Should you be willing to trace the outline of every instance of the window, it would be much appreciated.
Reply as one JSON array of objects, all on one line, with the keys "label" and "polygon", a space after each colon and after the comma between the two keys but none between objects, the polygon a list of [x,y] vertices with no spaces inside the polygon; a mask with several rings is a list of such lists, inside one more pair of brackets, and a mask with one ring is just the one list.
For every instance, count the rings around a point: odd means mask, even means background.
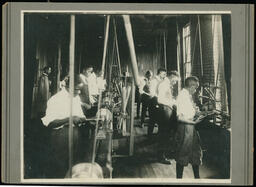
[{"label": "window", "polygon": [[190,31],[190,24],[186,25],[183,29],[183,60],[184,66],[183,64],[184,72],[184,76],[185,78],[191,75],[191,44],[190,40],[191,42]]}]

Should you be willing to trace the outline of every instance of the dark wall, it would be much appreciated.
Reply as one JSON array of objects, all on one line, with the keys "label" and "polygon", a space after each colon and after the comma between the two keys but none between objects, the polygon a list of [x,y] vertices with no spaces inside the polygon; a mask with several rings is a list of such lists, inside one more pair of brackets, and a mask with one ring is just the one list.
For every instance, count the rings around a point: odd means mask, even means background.
[{"label": "dark wall", "polygon": [[36,21],[30,17],[25,16],[24,19],[24,69],[24,125],[30,118],[32,102],[32,95],[34,78],[35,74],[36,64],[36,60],[35,56],[36,52],[36,36],[34,31],[33,33],[33,27],[30,26],[36,24]]},{"label": "dark wall", "polygon": [[225,73],[225,77],[227,88],[228,101],[229,113],[231,113],[231,16],[229,15],[222,15],[222,19],[223,37],[224,53],[224,57],[225,65],[224,63]]},{"label": "dark wall", "polygon": [[173,18],[169,20],[168,25],[167,44],[167,70],[178,70],[177,63],[177,43],[178,45],[177,38],[177,31],[176,18]]},{"label": "dark wall", "polygon": [[28,120],[31,114],[32,108],[33,88],[37,86],[38,77],[43,73],[43,67],[48,66],[52,67],[52,72],[50,76],[52,83],[51,90],[53,96],[57,91],[57,77],[58,69],[57,64],[58,50],[58,46],[60,46],[62,51],[61,60],[62,67],[61,72],[61,76],[67,73],[68,69],[69,55],[69,33],[70,21],[67,15],[25,14],[24,19],[24,120]]}]

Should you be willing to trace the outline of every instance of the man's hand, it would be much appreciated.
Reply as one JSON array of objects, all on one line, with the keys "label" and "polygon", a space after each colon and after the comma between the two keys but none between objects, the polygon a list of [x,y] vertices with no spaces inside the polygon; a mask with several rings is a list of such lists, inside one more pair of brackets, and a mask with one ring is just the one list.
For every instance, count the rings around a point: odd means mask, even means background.
[{"label": "man's hand", "polygon": [[194,121],[193,120],[193,124],[197,124],[201,122],[203,119],[204,118],[200,118],[200,117]]},{"label": "man's hand", "polygon": [[76,125],[80,124],[86,121],[86,118],[84,117],[73,116],[73,123]]}]

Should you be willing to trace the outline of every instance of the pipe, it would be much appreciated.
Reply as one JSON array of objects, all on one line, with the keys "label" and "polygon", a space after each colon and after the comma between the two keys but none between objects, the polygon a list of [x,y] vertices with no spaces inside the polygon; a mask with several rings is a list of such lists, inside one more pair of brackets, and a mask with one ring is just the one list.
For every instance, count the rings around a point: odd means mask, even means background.
[{"label": "pipe", "polygon": [[102,64],[102,70],[103,74],[104,74],[106,59],[106,53],[108,40],[109,34],[109,29],[110,15],[108,15],[107,18],[107,20],[105,32],[104,47],[103,55]]},{"label": "pipe", "polygon": [[[107,21],[106,25],[105,36],[104,43],[104,47],[102,63],[102,71],[104,75],[105,64],[106,60],[106,51],[108,40],[109,27],[110,15],[108,15],[107,18],[106,23]],[[96,119],[96,126],[94,130],[94,140],[93,145],[92,160],[92,164],[93,166],[95,162],[96,152],[97,135],[97,134],[99,123],[100,115],[98,115]],[[98,107],[98,111],[101,105],[102,96],[102,92],[100,92],[99,97],[98,103]],[[91,177],[92,175],[92,168],[91,166],[90,171]]]},{"label": "pipe", "polygon": [[166,50],[166,39],[167,41],[166,36],[166,32],[164,32],[164,56],[165,68],[167,71],[167,63]]},{"label": "pipe", "polygon": [[116,49],[118,62],[119,70],[119,74],[121,77],[122,74],[121,69],[121,65],[119,53],[119,50],[117,37],[116,27],[115,20],[113,17],[114,30],[115,36],[115,40],[114,38],[115,42]]},{"label": "pipe", "polygon": [[126,33],[127,38],[130,52],[131,57],[132,69],[133,74],[135,82],[135,83],[138,87],[139,83],[138,67],[137,63],[135,50],[133,37],[132,32],[132,28],[130,23],[130,19],[129,15],[125,15],[121,16],[123,17]]},{"label": "pipe", "polygon": [[70,95],[71,95],[70,100],[70,109],[69,126],[69,174],[70,178],[72,177],[72,173],[73,155],[73,117],[72,119],[73,113],[73,102],[74,84],[74,66],[75,48],[75,15],[71,15],[70,24],[70,52],[69,50],[70,56],[69,60],[70,62],[69,67],[70,83],[69,81]]},{"label": "pipe", "polygon": [[[203,72],[203,65],[202,52],[202,48],[201,33],[200,18],[198,14],[198,27],[199,31],[198,29],[199,33],[199,39],[200,53],[200,59],[201,71],[201,75],[202,79],[201,77],[202,81],[204,79],[203,75],[204,77]],[[203,86],[201,86],[201,93],[203,93]],[[203,101],[201,98],[201,103],[202,105]]]}]

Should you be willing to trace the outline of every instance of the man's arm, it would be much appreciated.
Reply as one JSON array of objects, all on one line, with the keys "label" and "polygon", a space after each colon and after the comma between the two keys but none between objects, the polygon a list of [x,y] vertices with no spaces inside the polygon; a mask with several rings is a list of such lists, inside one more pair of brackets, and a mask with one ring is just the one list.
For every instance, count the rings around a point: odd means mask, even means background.
[{"label": "man's arm", "polygon": [[188,119],[183,116],[184,115],[179,115],[178,117],[178,121],[192,124],[196,124],[194,123],[196,122],[191,119]]},{"label": "man's arm", "polygon": [[[62,119],[57,119],[51,122],[48,126],[50,128],[54,128],[59,127],[61,126],[69,123],[69,117]],[[86,122],[86,118],[85,117],[81,117],[73,116],[73,124],[77,125],[81,123]]]}]

